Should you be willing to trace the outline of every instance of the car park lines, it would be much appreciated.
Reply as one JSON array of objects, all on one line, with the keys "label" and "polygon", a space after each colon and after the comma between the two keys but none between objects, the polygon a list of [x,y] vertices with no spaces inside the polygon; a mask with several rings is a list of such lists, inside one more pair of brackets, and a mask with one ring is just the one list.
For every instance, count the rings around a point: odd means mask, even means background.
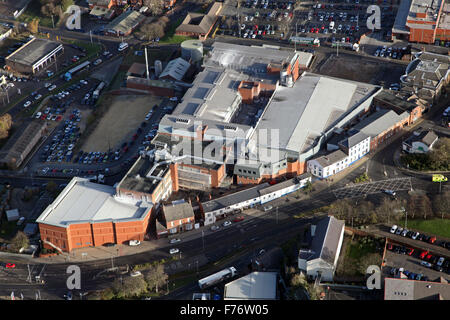
[{"label": "car park lines", "polygon": [[361,197],[365,196],[369,194],[373,194],[380,193],[388,191],[397,191],[410,190],[412,189],[411,178],[394,178],[396,179],[383,180],[375,182],[363,183],[348,187],[345,187],[333,190],[333,192],[337,199],[348,198]]}]

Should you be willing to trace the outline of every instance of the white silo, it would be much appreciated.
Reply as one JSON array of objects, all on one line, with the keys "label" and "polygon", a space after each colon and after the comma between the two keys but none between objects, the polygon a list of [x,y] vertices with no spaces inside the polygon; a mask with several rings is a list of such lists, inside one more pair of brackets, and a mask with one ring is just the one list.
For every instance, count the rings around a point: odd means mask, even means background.
[{"label": "white silo", "polygon": [[159,60],[155,60],[154,66],[155,70],[155,76],[158,78],[162,71],[162,62]]},{"label": "white silo", "polygon": [[203,45],[201,41],[197,40],[187,40],[181,43],[181,55],[184,60],[189,61],[192,63],[200,62],[203,57]]}]

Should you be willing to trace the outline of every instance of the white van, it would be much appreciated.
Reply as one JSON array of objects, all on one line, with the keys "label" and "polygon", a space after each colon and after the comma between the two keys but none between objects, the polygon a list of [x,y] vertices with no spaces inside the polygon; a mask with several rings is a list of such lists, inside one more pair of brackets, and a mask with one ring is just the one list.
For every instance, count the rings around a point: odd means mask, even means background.
[{"label": "white van", "polygon": [[335,24],[334,20],[333,22],[332,20],[329,25],[329,29],[333,29]]},{"label": "white van", "polygon": [[118,50],[118,51],[122,51],[126,49],[127,47],[128,49],[128,43],[124,42],[120,43]]}]

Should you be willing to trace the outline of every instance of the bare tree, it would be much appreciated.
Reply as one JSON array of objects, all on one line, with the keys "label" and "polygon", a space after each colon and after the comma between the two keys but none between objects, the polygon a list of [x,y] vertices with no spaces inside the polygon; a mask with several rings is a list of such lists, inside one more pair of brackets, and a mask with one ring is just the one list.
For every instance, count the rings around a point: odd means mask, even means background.
[{"label": "bare tree", "polygon": [[155,39],[156,38],[162,38],[164,35],[164,28],[162,24],[156,23],[150,23],[152,24],[147,24],[143,25],[140,29],[141,33],[143,33],[146,39],[151,40]]},{"label": "bare tree", "polygon": [[117,298],[124,298],[135,297],[146,292],[147,285],[145,281],[141,275],[137,277],[125,277],[115,280],[112,286],[114,293]]},{"label": "bare tree", "polygon": [[434,195],[432,203],[433,207],[433,211],[435,215],[444,219],[444,217],[449,215],[450,213],[450,191],[443,192],[445,193]]},{"label": "bare tree", "polygon": [[155,292],[158,293],[158,289],[167,283],[168,277],[169,276],[165,273],[163,264],[159,264],[155,266],[152,266],[148,273],[147,273],[145,278],[147,282],[149,289],[151,290],[155,289]]},{"label": "bare tree", "polygon": [[29,245],[29,240],[25,233],[21,231],[18,231],[14,238],[12,240],[12,245],[15,251],[19,251],[22,248],[27,248]]}]

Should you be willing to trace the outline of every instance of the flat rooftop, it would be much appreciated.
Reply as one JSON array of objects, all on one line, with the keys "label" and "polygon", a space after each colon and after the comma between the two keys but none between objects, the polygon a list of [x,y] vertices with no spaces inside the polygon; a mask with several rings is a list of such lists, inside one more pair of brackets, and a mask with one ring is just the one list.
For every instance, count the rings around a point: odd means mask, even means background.
[{"label": "flat rooftop", "polygon": [[115,189],[111,186],[92,183],[87,179],[74,177],[71,181],[55,200],[44,211],[35,222],[39,223],[43,223],[57,226],[66,227],[71,224],[90,222],[90,223],[123,220],[128,221],[139,220],[145,217],[151,207],[139,206],[121,202],[114,198],[115,193]]},{"label": "flat rooftop", "polygon": [[[433,15],[438,14],[441,5],[443,0],[412,0],[408,16],[408,20],[422,21],[435,21],[438,19]],[[422,17],[423,14],[426,14],[426,17]]]},{"label": "flat rooftop", "polygon": [[[147,158],[140,157],[130,169],[120,182],[118,186],[119,189],[123,189],[133,191],[150,194],[154,191],[158,184],[160,180],[156,178],[148,177],[149,172],[155,163]],[[159,176],[160,178],[164,177],[169,169],[168,165],[158,166],[152,173],[152,176]]]},{"label": "flat rooftop", "polygon": [[5,58],[5,59],[13,62],[22,64],[32,66],[37,62],[50,53],[59,47],[62,48],[62,44],[52,41],[44,39],[34,38]]},{"label": "flat rooftop", "polygon": [[[304,151],[311,147],[317,138],[332,127],[344,114],[372,95],[376,86],[369,84],[339,79],[305,72],[296,82],[293,88],[283,87],[277,87],[272,99],[261,118],[252,137],[253,143],[270,148],[276,146],[280,149],[298,152]],[[268,134],[266,145],[256,140],[259,130],[277,130],[279,135]],[[279,141],[272,140],[277,137]]]}]

